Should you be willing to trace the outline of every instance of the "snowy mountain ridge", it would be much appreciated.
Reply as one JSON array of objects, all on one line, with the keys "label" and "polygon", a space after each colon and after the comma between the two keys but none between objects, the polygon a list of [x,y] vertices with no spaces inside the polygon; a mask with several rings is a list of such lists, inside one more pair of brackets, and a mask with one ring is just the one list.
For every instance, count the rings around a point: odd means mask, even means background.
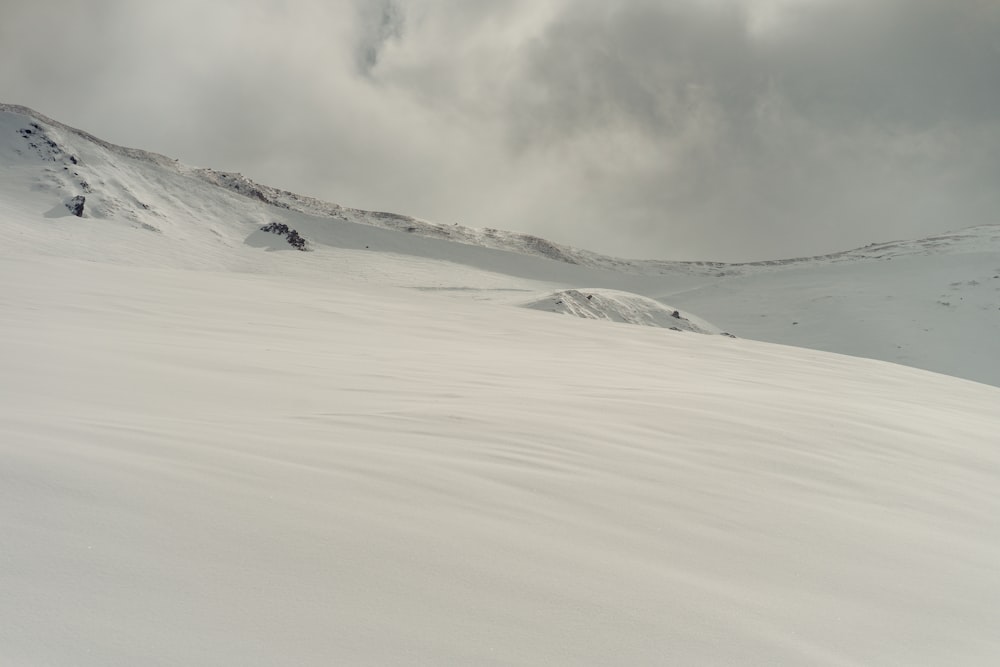
[{"label": "snowy mountain ridge", "polygon": [[475,228],[454,224],[440,224],[401,214],[352,208],[261,184],[239,173],[189,166],[160,154],[110,143],[82,130],[70,127],[24,106],[0,103],[0,112],[24,116],[95,144],[116,155],[193,175],[209,183],[272,206],[313,216],[331,218],[460,243],[538,256],[568,263],[643,275],[658,275],[687,271],[722,276],[790,267],[806,263],[881,260],[931,252],[965,252],[988,243],[1000,246],[1000,225],[982,225],[917,240],[902,240],[873,243],[864,247],[822,255],[749,262],[730,263],[705,260],[634,260],[609,256],[552,242],[534,235],[491,228]]},{"label": "snowy mountain ridge", "polygon": [[744,275],[748,273],[789,268],[804,264],[891,260],[895,258],[921,254],[970,252],[980,249],[987,243],[1000,248],[1000,225],[981,225],[915,240],[899,240],[875,243],[859,248],[821,255],[781,259],[731,263],[701,260],[637,260],[614,257],[555,243],[533,235],[490,228],[478,229],[457,224],[447,225],[427,221],[400,214],[350,208],[259,184],[238,173],[221,172],[210,169],[199,169],[194,172],[207,181],[270,205],[320,217],[328,217],[472,245],[538,256],[567,263],[650,276],[668,274],[683,271],[713,275],[718,277]]},{"label": "snowy mountain ridge", "polygon": [[[112,154],[140,162],[146,162],[187,175],[191,175],[209,183],[271,206],[319,217],[331,218],[463,243],[536,255],[576,264],[579,251],[553,243],[532,235],[508,232],[489,228],[480,230],[457,225],[442,225],[399,214],[350,208],[257,183],[239,173],[225,172],[209,168],[191,167],[160,154],[113,144],[84,131],[68,126],[24,106],[0,103],[0,112],[22,116],[47,126],[46,130],[77,137],[100,147]],[[63,150],[61,144],[62,136],[55,140],[48,138],[39,126],[42,141],[51,142],[51,148],[67,155],[74,165],[79,164],[79,158]],[[88,185],[79,187],[85,194],[91,189]]]}]

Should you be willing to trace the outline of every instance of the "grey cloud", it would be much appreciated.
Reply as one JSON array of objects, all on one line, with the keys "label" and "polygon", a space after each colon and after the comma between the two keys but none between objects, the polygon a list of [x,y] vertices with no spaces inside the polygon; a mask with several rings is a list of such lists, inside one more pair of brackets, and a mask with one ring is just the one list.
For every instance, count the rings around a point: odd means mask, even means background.
[{"label": "grey cloud", "polygon": [[944,3],[933,0],[885,0],[880,3],[852,2],[817,6],[800,17],[790,35],[776,41],[767,54],[767,64],[783,73],[790,98],[799,108],[831,120],[867,120],[921,128],[944,122],[992,122],[997,119],[1000,89],[1000,42],[997,38],[1000,21],[1000,6],[980,0],[956,0]]},{"label": "grey cloud", "polygon": [[[919,235],[997,220],[1000,198],[1000,6],[990,0],[799,0],[775,4],[773,0],[634,0],[612,3],[589,0],[299,0],[128,2],[124,0],[33,0],[5,5],[0,23],[0,86],[8,102],[23,103],[110,140],[155,150],[189,162],[240,171],[264,182],[352,205],[394,210],[436,220],[524,230],[595,250],[634,256],[739,260],[824,252],[887,238]],[[766,6],[780,8],[762,27],[759,19]]]},{"label": "grey cloud", "polygon": [[[887,2],[879,3],[816,3],[802,7],[775,35],[753,36],[745,9],[733,4],[710,11],[690,3],[644,2],[617,9],[567,13],[530,47],[521,89],[511,96],[513,142],[522,150],[554,150],[568,160],[590,162],[598,180],[597,201],[587,201],[589,189],[579,190],[589,209],[601,212],[596,220],[582,221],[607,245],[617,241],[605,221],[638,205],[640,209],[624,224],[661,249],[679,241],[703,253],[713,247],[728,257],[826,251],[887,236],[927,233],[950,226],[996,221],[998,197],[985,195],[1000,176],[1000,56],[996,39],[1000,26],[994,6],[981,2]],[[574,144],[617,133],[628,139],[607,149],[661,154],[661,160],[635,160],[571,149]]]},{"label": "grey cloud", "polygon": [[401,39],[405,22],[404,10],[397,0],[359,0],[357,8],[360,19],[356,56],[359,71],[364,74],[370,74],[373,68],[378,64],[380,53],[388,41]]}]

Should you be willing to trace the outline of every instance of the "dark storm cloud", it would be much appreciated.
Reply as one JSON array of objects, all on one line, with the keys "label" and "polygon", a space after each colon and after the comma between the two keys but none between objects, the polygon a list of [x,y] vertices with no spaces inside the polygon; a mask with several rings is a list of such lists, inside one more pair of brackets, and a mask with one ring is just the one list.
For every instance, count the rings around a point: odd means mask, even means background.
[{"label": "dark storm cloud", "polygon": [[123,0],[7,0],[0,23],[0,85],[5,101],[25,104],[113,141],[160,151],[189,162],[241,171],[262,181],[349,204],[405,212],[436,220],[525,230],[596,250],[636,256],[743,259],[824,252],[887,238],[913,236],[1000,219],[1000,5],[990,0],[648,0],[611,3],[594,0],[297,0],[130,2]]}]

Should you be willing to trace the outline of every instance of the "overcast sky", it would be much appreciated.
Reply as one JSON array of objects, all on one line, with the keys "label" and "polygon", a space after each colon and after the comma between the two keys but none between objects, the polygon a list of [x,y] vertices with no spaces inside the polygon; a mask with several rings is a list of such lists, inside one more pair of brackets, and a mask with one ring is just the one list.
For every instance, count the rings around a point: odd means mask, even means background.
[{"label": "overcast sky", "polygon": [[241,172],[260,182],[352,206],[404,213],[439,222],[527,231],[567,244],[622,256],[691,259],[752,260],[818,253],[1000,221],[1000,0],[0,0],[0,101],[22,104],[112,142],[160,152],[187,163]]}]

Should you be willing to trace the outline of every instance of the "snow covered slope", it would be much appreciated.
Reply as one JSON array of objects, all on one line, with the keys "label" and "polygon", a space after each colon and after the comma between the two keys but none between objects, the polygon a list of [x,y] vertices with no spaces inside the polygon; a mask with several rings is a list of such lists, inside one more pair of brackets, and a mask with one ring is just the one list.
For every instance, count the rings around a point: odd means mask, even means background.
[{"label": "snow covered slope", "polygon": [[[894,364],[721,336],[703,336],[619,323],[684,321],[713,333],[691,310],[741,336],[732,322],[776,336],[791,304],[810,317],[786,326],[834,341],[853,332],[862,351],[883,304],[872,286],[906,265],[915,284],[906,299],[946,277],[960,303],[990,301],[988,230],[970,230],[936,248],[908,246],[806,261],[742,266],[628,262],[557,248],[513,234],[411,225],[406,218],[350,211],[104,142],[24,110],[5,108],[0,123],[0,439],[0,665],[659,664],[996,664],[1000,657],[1000,410],[1000,389]],[[911,313],[951,313],[950,327],[968,320],[964,308],[913,301]],[[851,312],[803,299],[852,294]],[[584,315],[578,320],[515,306],[527,304]],[[932,344],[913,363],[941,360]],[[307,241],[304,253],[288,242],[291,229]]]},{"label": "snow covered slope", "polygon": [[[645,297],[660,302],[664,309],[696,313],[721,329],[744,337],[886,360],[1000,386],[1000,226],[977,227],[924,240],[884,243],[822,257],[734,265],[711,262],[626,261],[553,244],[526,234],[430,223],[405,216],[352,209],[257,184],[241,175],[189,167],[164,156],[118,147],[21,107],[0,104],[0,223],[10,253],[34,252],[131,264],[307,275],[347,270],[360,283],[377,282],[516,304],[566,290],[614,291],[634,305]],[[274,223],[286,225],[305,239],[312,253],[262,259],[258,250],[292,250],[283,239],[259,230]],[[69,212],[79,196],[84,198],[81,220]],[[649,323],[659,320],[615,315],[608,318]]]},{"label": "snow covered slope", "polygon": [[746,337],[897,362],[1000,386],[1000,226],[970,228],[951,235],[867,249],[847,257],[791,264],[776,270],[761,266],[737,267],[734,274],[689,290],[665,290],[657,295],[682,308],[687,308]]},{"label": "snow covered slope", "polygon": [[19,288],[0,292],[0,523],[4,528],[0,584],[0,664],[149,664],[991,664],[1000,658],[1000,447],[1000,390],[900,366],[748,341],[557,317],[498,304],[329,279],[120,266],[55,258],[0,258],[3,281]]}]

